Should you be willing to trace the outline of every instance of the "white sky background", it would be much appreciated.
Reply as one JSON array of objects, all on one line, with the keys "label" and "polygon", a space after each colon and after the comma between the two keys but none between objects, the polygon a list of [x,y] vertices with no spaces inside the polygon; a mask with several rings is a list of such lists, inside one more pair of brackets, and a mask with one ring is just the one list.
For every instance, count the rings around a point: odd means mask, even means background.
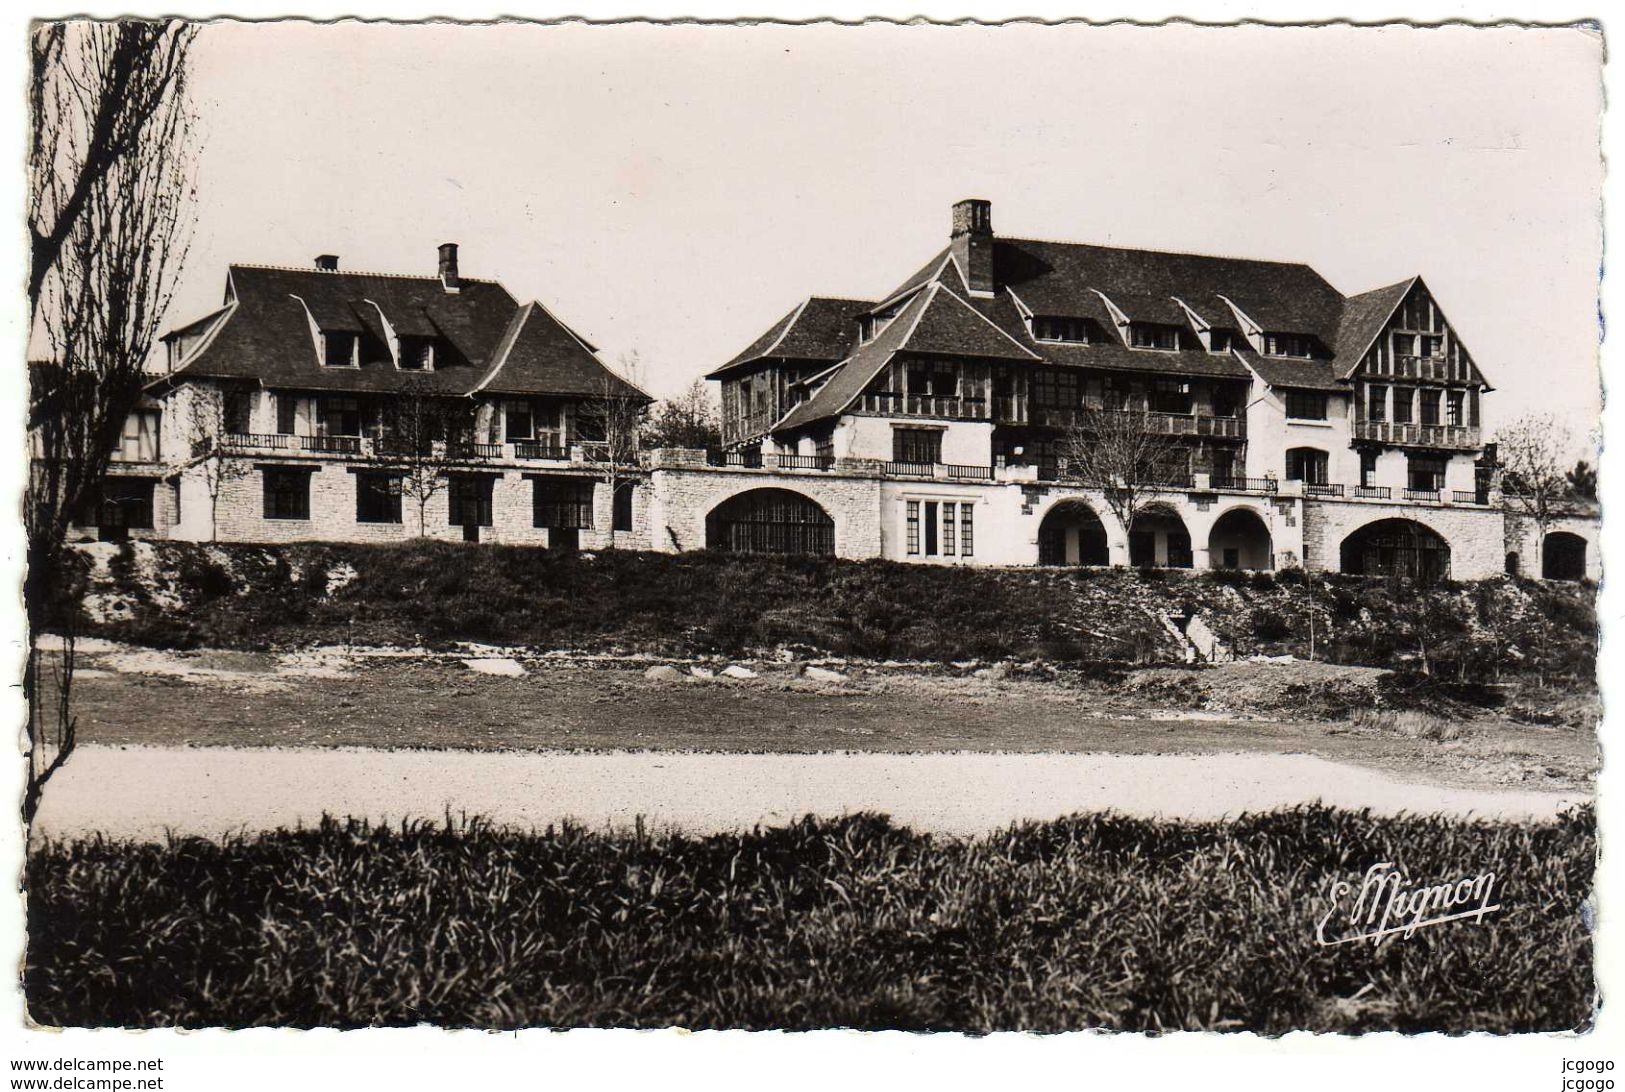
[{"label": "white sky background", "polygon": [[1355,28],[891,27],[429,26],[215,24],[200,37],[193,85],[203,132],[197,228],[173,323],[217,307],[229,261],[307,266],[317,253],[338,252],[342,269],[432,274],[438,242],[459,241],[463,275],[499,279],[521,300],[538,298],[615,360],[635,349],[651,392],[667,396],[733,355],[810,292],[872,298],[892,288],[947,242],[950,204],[966,195],[990,198],[998,234],[1305,261],[1347,294],[1422,273],[1494,386],[1487,425],[1538,409],[1562,412],[1582,435],[1598,422],[1597,280],[1600,263],[1600,39],[1580,30]]}]

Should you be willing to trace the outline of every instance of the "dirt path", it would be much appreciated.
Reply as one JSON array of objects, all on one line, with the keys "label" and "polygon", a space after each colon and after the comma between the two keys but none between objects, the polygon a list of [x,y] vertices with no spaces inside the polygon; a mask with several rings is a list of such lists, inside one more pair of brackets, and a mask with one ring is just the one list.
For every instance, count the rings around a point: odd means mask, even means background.
[{"label": "dirt path", "polygon": [[1587,798],[1587,794],[1468,789],[1407,782],[1368,768],[1297,754],[1126,755],[1122,754],[884,754],[484,753],[461,751],[379,751],[335,748],[257,749],[84,746],[52,784],[39,818],[39,833],[56,838],[94,832],[149,839],[174,833],[209,835],[315,822],[324,812],[392,820],[467,812],[508,826],[537,827],[571,818],[591,826],[633,824],[640,815],[649,825],[707,832],[783,823],[808,813],[832,815],[863,810],[882,811],[919,830],[974,833],[1025,819],[1050,819],[1077,811],[1108,809],[1135,815],[1203,819],[1319,801],[1384,814],[1413,812],[1540,820]]}]

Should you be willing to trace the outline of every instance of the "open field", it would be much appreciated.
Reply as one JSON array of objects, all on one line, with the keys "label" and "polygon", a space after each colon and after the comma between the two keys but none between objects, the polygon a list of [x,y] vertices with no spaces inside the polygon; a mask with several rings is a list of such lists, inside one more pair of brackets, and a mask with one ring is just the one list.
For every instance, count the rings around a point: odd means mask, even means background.
[{"label": "open field", "polygon": [[[753,680],[681,678],[664,682],[645,679],[641,664],[597,667],[580,660],[530,659],[516,676],[482,674],[455,657],[348,654],[337,649],[285,655],[258,653],[179,653],[94,644],[83,656],[76,694],[82,742],[109,746],[347,747],[500,750],[641,750],[731,752],[1045,752],[1129,754],[1301,753],[1445,785],[1587,791],[1598,757],[1592,728],[1528,724],[1487,716],[1461,722],[1365,716],[1328,722],[1293,717],[1290,708],[1312,704],[1313,689],[1364,686],[1375,673],[1310,665],[1239,665],[1199,673],[1160,669],[1109,687],[1067,678],[976,678],[972,674],[847,668],[839,681],[816,682],[784,664],[752,663]],[[1193,709],[1190,688],[1198,683],[1204,708]]]},{"label": "open field", "polygon": [[[531,835],[474,827],[369,828],[354,822],[226,840],[132,844],[100,839],[48,844],[30,856],[26,993],[31,1017],[47,1025],[191,1026],[581,1026],[963,1030],[1173,1029],[1550,1032],[1589,1024],[1594,996],[1588,902],[1595,865],[1595,829],[1588,809],[1539,826],[1389,818],[1311,808],[1214,824],[1164,824],[1096,814],[958,839],[918,834],[866,815],[711,837],[557,829]],[[1354,882],[1376,861],[1395,861],[1417,886],[1493,871],[1500,912],[1370,944],[1317,945],[1334,880]]]}]

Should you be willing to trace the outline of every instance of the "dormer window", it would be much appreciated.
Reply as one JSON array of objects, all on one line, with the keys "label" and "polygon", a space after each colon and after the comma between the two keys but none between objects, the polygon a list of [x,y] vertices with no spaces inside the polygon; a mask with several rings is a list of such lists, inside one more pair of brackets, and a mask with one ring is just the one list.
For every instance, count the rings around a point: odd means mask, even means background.
[{"label": "dormer window", "polygon": [[1032,318],[1032,331],[1034,340],[1088,344],[1090,340],[1086,321],[1079,318],[1055,317],[1036,317]]},{"label": "dormer window", "polygon": [[434,370],[436,353],[435,339],[429,337],[403,336],[400,340],[400,368],[404,370],[429,371]]},{"label": "dormer window", "polygon": [[1179,349],[1179,332],[1177,327],[1171,325],[1139,322],[1130,322],[1129,327],[1130,346],[1137,349],[1174,350]]},{"label": "dormer window", "polygon": [[1210,351],[1214,353],[1225,353],[1230,351],[1232,343],[1232,333],[1228,330],[1213,329],[1210,333]]},{"label": "dormer window", "polygon": [[1263,355],[1270,356],[1308,358],[1313,355],[1313,339],[1307,335],[1279,333],[1264,333],[1263,338]]},{"label": "dormer window", "polygon": [[860,321],[860,339],[864,342],[870,341],[885,329],[901,310],[903,304],[895,304],[883,311],[870,315],[864,315]]},{"label": "dormer window", "polygon": [[325,332],[323,336],[323,364],[328,367],[359,367],[358,352],[358,336],[351,332]]}]

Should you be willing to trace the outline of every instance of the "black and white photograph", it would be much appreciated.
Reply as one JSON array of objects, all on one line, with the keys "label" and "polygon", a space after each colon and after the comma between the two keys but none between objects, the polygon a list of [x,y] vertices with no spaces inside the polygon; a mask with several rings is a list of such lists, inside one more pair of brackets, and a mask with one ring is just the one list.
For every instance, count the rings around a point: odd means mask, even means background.
[{"label": "black and white photograph", "polygon": [[1004,1033],[1103,1043],[1337,1037],[1351,1050],[1425,1032],[1544,1049],[1535,1088],[1611,1089],[1594,940],[1613,907],[1598,872],[1602,636],[1604,24],[965,22],[194,20],[133,14],[19,19],[12,45],[25,230],[14,291],[15,648],[17,1056],[10,1087],[189,1088],[178,1035],[268,1029],[336,1051],[371,1029],[410,1029],[420,1051],[451,1031],[606,1030],[884,1033],[992,1044]]}]

